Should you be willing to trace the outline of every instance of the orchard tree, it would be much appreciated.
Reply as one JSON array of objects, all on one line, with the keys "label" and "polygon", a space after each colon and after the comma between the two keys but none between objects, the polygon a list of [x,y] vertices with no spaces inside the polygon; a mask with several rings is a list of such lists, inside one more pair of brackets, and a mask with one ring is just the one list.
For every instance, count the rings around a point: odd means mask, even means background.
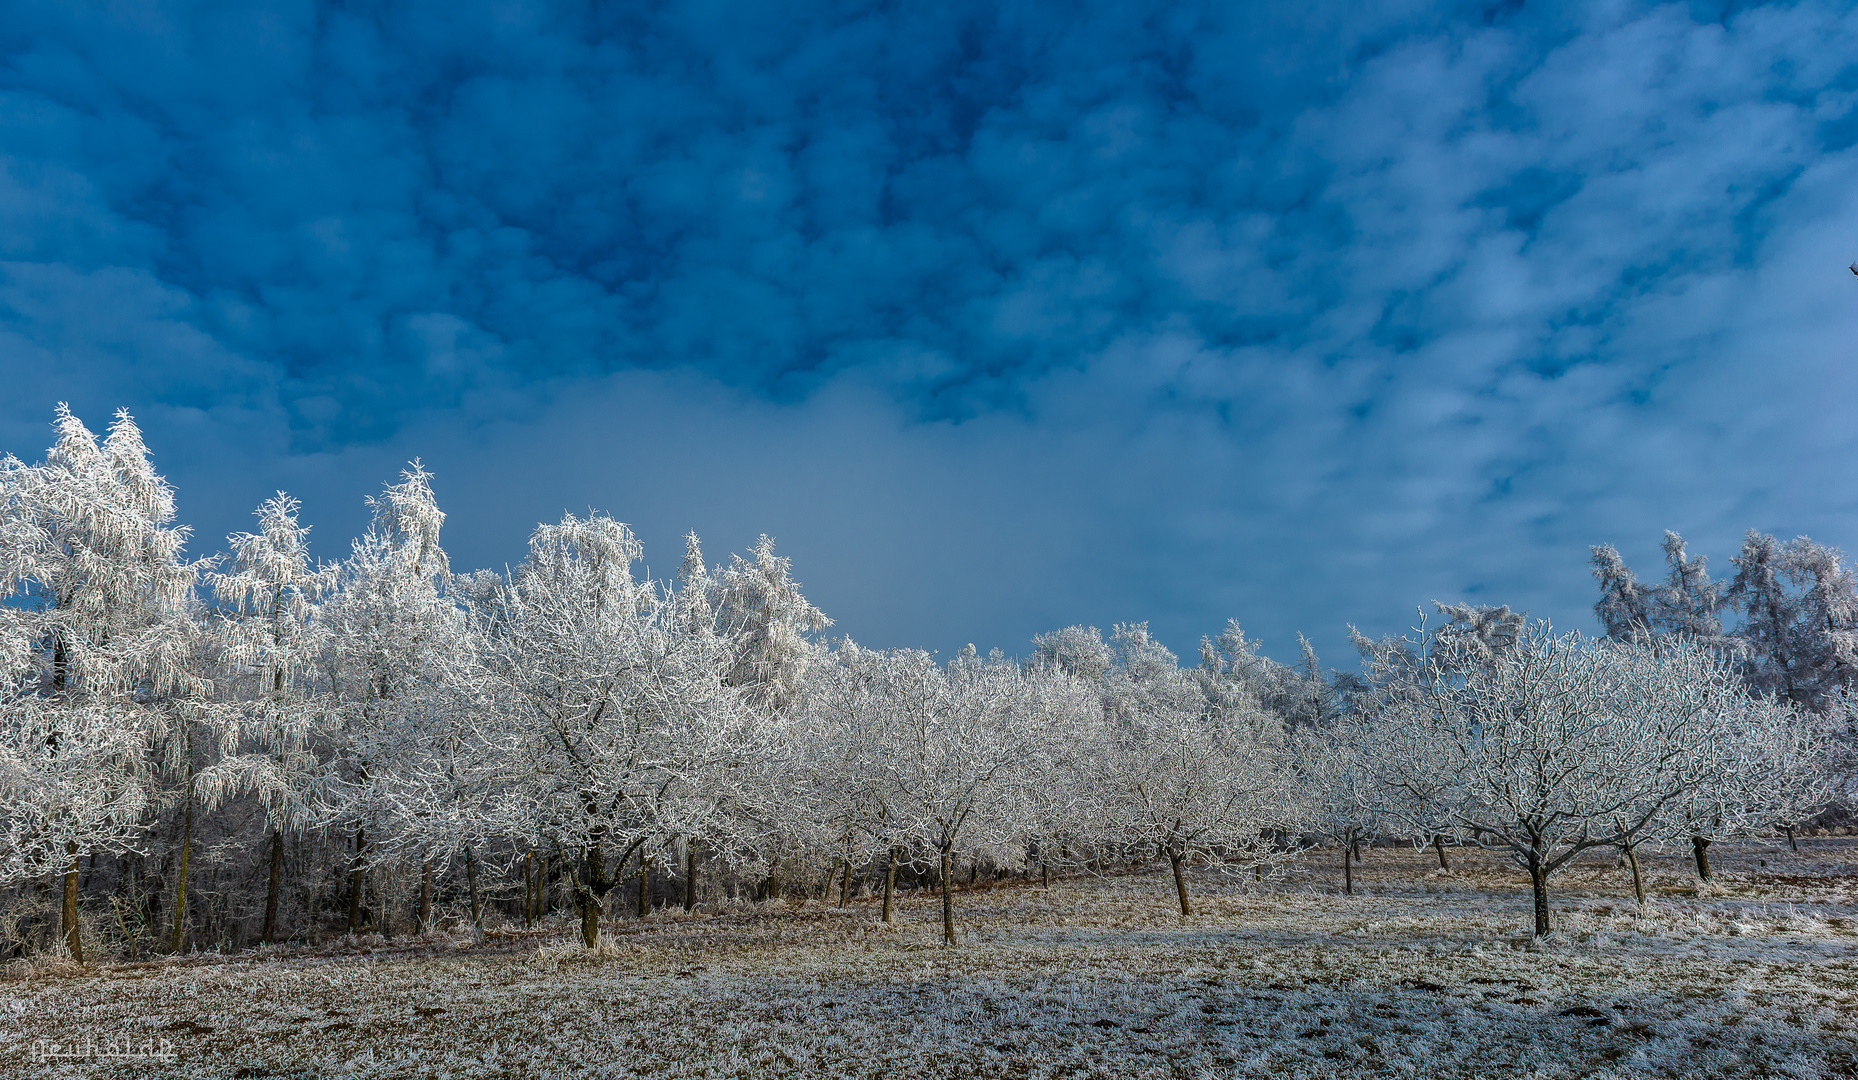
[{"label": "orchard tree", "polygon": [[1146,624],[1116,626],[1113,641],[1116,660],[1108,676],[1102,719],[1089,751],[1086,787],[1097,795],[1100,838],[1112,843],[1153,850],[1169,859],[1182,919],[1193,914],[1183,868],[1192,861],[1225,868],[1260,868],[1282,855],[1274,841],[1276,832],[1303,824],[1293,796],[1286,737],[1279,719],[1255,703],[1229,697],[1210,702],[1204,684],[1180,668],[1173,654],[1148,634]]},{"label": "orchard tree", "polygon": [[1321,728],[1300,730],[1292,734],[1292,757],[1305,820],[1317,834],[1336,840],[1341,850],[1344,894],[1352,896],[1357,843],[1364,838],[1372,838],[1395,808],[1389,806],[1390,791],[1382,785],[1378,770],[1385,748],[1376,727],[1377,714],[1361,710],[1349,710]]},{"label": "orchard tree", "polygon": [[981,660],[970,648],[946,666],[938,666],[930,654],[912,649],[878,653],[867,674],[879,707],[872,716],[867,746],[871,756],[859,766],[888,817],[888,836],[930,853],[937,861],[941,886],[944,944],[956,945],[950,877],[957,853],[988,853],[1003,861],[1011,859],[1025,835],[1019,792],[1031,778],[1022,775],[1050,702],[1041,699],[1035,677],[997,655]]},{"label": "orchard tree", "polygon": [[1467,662],[1448,651],[1423,657],[1423,679],[1393,685],[1383,709],[1385,747],[1384,783],[1417,812],[1467,833],[1479,844],[1508,852],[1531,880],[1538,937],[1550,930],[1547,884],[1551,875],[1590,847],[1626,847],[1664,827],[1690,826],[1694,816],[1685,805],[1732,791],[1726,780],[1739,763],[1737,733],[1752,703],[1731,670],[1702,647],[1679,640],[1591,643],[1574,634],[1557,635],[1539,622],[1524,632],[1514,646],[1486,662]]},{"label": "orchard tree", "polygon": [[574,888],[586,947],[597,947],[601,905],[628,857],[652,855],[659,844],[719,826],[702,808],[728,802],[727,785],[739,778],[752,754],[739,697],[725,682],[730,656],[725,644],[707,629],[677,617],[691,605],[632,575],[642,549],[628,527],[600,514],[581,520],[569,514],[558,524],[536,528],[527,558],[500,587],[474,600],[472,612],[483,645],[478,681],[486,699],[473,735],[479,757],[501,771],[494,800],[504,834],[528,843],[546,842],[579,855]]},{"label": "orchard tree", "polygon": [[786,781],[769,785],[786,809],[789,823],[782,831],[792,835],[813,834],[813,845],[835,852],[834,871],[845,875],[840,895],[848,894],[851,868],[881,854],[887,861],[881,918],[892,922],[895,876],[903,845],[910,839],[899,830],[899,814],[887,801],[888,791],[873,782],[877,774],[870,764],[891,751],[881,743],[886,731],[886,712],[892,707],[882,670],[888,659],[884,653],[865,650],[847,637],[809,668],[799,700],[803,703],[795,724],[786,730],[784,761],[790,766]]},{"label": "orchard tree", "polygon": [[1727,724],[1717,746],[1718,768],[1709,782],[1696,784],[1660,816],[1664,834],[1688,838],[1700,879],[1711,880],[1708,847],[1715,842],[1779,825],[1791,835],[1790,826],[1824,805],[1831,795],[1830,723],[1825,716],[1771,697],[1746,698],[1732,724]]}]

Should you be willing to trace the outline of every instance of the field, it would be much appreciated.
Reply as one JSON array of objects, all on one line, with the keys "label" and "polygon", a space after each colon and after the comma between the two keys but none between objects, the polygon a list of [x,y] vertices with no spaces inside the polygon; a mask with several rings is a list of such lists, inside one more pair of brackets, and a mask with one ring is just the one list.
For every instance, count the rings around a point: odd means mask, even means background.
[{"label": "field", "polygon": [[363,940],[334,947],[78,968],[51,963],[15,967],[0,984],[0,1073],[10,1076],[216,1077],[765,1077],[1180,1077],[1372,1075],[1486,1077],[1858,1076],[1858,839],[1817,837],[1793,854],[1779,841],[1715,846],[1716,882],[1699,888],[1685,853],[1673,850],[1645,859],[1653,899],[1641,910],[1609,854],[1579,865],[1554,879],[1555,935],[1531,942],[1526,882],[1492,856],[1453,850],[1454,869],[1440,872],[1431,852],[1381,848],[1367,853],[1354,897],[1340,896],[1335,850],[1317,850],[1285,880],[1263,884],[1201,872],[1192,877],[1200,910],[1180,921],[1166,872],[1151,869],[975,889],[956,896],[961,946],[939,948],[939,908],[928,895],[908,895],[894,927],[878,923],[874,904],[767,903],[714,914],[615,921],[598,957],[573,945],[567,918],[545,932]]}]

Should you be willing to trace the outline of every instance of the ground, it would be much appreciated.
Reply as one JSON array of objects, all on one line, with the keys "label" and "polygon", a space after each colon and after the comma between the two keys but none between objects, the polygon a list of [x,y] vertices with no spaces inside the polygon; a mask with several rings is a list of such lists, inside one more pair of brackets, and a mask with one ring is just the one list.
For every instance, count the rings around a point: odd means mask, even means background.
[{"label": "ground", "polygon": [[959,948],[939,948],[939,907],[927,896],[907,896],[894,928],[879,923],[873,905],[765,904],[714,914],[614,921],[601,955],[588,957],[572,943],[569,919],[540,934],[494,934],[482,945],[458,935],[77,969],[67,964],[17,965],[0,984],[0,1075],[137,1077],[769,1077],[1209,1077],[1383,1075],[1430,1077],[1858,1076],[1858,840],[1819,837],[1792,854],[1781,841],[1715,846],[1716,882],[1700,887],[1677,849],[1646,859],[1653,899],[1641,910],[1610,855],[1596,856],[1553,879],[1556,934],[1532,942],[1527,883],[1494,856],[1454,851],[1454,870],[1439,872],[1431,851],[1371,850],[1352,898],[1340,895],[1335,850],[1319,850],[1278,883],[1196,872],[1197,914],[1182,922],[1164,869],[1005,885],[958,894]]}]

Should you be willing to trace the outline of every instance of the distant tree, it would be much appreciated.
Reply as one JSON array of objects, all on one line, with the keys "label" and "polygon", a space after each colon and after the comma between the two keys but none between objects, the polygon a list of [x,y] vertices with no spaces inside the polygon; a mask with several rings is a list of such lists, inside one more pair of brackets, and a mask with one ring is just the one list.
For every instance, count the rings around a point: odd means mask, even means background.
[{"label": "distant tree", "polygon": [[790,559],[774,555],[774,541],[763,534],[746,560],[737,554],[715,580],[716,612],[722,636],[730,645],[734,659],[728,678],[729,685],[741,688],[748,704],[768,715],[779,715],[790,707],[807,668],[823,650],[810,636],[832,626],[832,621],[805,599],[792,575]]},{"label": "distant tree", "polygon": [[1093,684],[1101,684],[1114,662],[1113,650],[1103,641],[1100,630],[1093,626],[1074,625],[1033,637],[1034,652],[1031,663],[1034,667],[1061,672]]},{"label": "distant tree", "polygon": [[1213,701],[1230,694],[1235,700],[1258,704],[1277,715],[1287,731],[1321,727],[1331,721],[1344,702],[1334,683],[1324,674],[1313,645],[1299,634],[1300,664],[1293,667],[1272,660],[1259,653],[1260,643],[1247,637],[1236,620],[1229,620],[1220,636],[1201,639],[1198,673]]},{"label": "distant tree", "polygon": [[1600,623],[1607,638],[1617,640],[1631,640],[1651,634],[1652,609],[1654,590],[1639,583],[1616,549],[1610,543],[1592,546],[1592,570],[1600,585],[1601,595],[1594,607],[1595,616]]},{"label": "distant tree", "polygon": [[1516,647],[1527,626],[1527,614],[1512,611],[1507,605],[1500,606],[1463,604],[1453,605],[1434,601],[1434,607],[1443,620],[1433,631],[1437,640],[1431,651],[1434,656],[1451,656],[1458,665],[1487,665]]},{"label": "distant tree", "polygon": [[1689,558],[1685,541],[1677,533],[1666,530],[1662,546],[1667,562],[1667,578],[1653,594],[1651,610],[1653,632],[1662,635],[1676,635],[1717,650],[1728,647],[1723,638],[1723,625],[1718,615],[1723,599],[1724,585],[1709,578],[1704,557]]},{"label": "distant tree", "polygon": [[1843,564],[1842,553],[1801,536],[1782,545],[1772,537],[1749,532],[1735,563],[1737,570],[1725,597],[1745,615],[1736,635],[1745,646],[1743,675],[1755,689],[1817,712],[1830,711],[1858,682],[1858,580]]}]

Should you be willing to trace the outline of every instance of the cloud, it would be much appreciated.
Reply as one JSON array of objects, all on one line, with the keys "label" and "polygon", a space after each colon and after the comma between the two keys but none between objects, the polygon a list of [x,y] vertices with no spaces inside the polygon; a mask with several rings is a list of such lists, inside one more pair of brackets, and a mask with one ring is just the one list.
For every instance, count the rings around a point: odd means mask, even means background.
[{"label": "cloud", "polygon": [[98,417],[128,405],[215,536],[277,485],[336,504],[318,535],[358,528],[358,499],[413,453],[438,459],[464,564],[517,558],[529,522],[592,503],[666,536],[693,524],[736,547],[774,531],[846,629],[875,643],[1003,644],[1061,622],[1149,618],[1181,650],[1234,614],[1282,654],[1299,628],[1342,661],[1342,623],[1396,630],[1413,602],[1471,596],[1586,625],[1585,545],[1608,540],[1647,565],[1666,526],[1724,557],[1747,526],[1839,539],[1852,528],[1851,253],[1858,20],[1833,4],[1738,8],[1719,20],[1684,5],[1314,7],[1254,12],[1215,6],[835,5],[150,5],[128,14],[45,6],[0,27],[0,436],[14,453],[35,454],[53,400]]}]

